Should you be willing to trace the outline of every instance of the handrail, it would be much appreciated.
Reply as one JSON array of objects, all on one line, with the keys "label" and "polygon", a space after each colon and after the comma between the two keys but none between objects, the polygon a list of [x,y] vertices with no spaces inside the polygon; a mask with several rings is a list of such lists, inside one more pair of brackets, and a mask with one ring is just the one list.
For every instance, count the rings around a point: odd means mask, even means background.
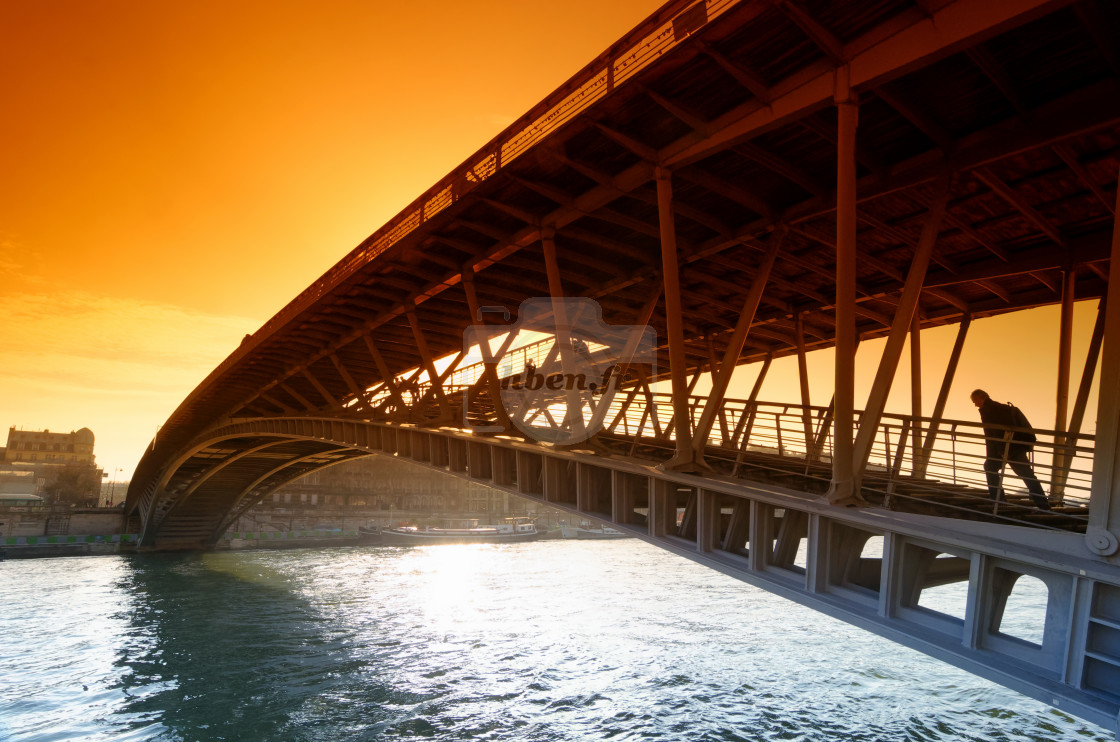
[{"label": "handrail", "polygon": [[[1053,505],[1066,508],[1066,518],[1075,518],[1088,505],[1095,439],[1093,434],[989,424],[981,422],[884,413],[875,432],[864,478],[864,489],[881,491],[886,503],[908,499],[916,503],[934,499],[949,509],[982,510],[1009,522],[1024,522],[1020,516],[1030,510],[1018,478],[1005,473],[1002,487],[1016,501],[1009,506],[989,500],[986,471],[988,431],[998,434],[992,439],[1008,445],[1015,433],[1029,430],[1035,434],[1033,470],[1042,485],[1049,485]],[[801,476],[826,482],[831,475],[832,430],[827,426],[832,414],[830,407],[726,398],[719,412],[721,424],[713,427],[708,436],[708,456],[733,462],[733,473],[745,466],[788,472],[795,461]],[[605,430],[632,440],[631,452],[639,445],[664,448],[670,455],[673,446],[674,408],[672,395],[632,384],[610,396],[603,420]],[[520,373],[526,361],[555,350],[552,337],[521,346],[518,358],[503,357],[499,377]],[[565,416],[547,413],[552,406],[563,407],[563,403],[555,398],[540,398],[528,404],[538,411],[525,417],[531,425],[562,426]],[[460,369],[445,390],[449,395],[462,394],[481,378],[482,362]],[[694,430],[708,398],[691,394],[687,405]],[[425,381],[411,389],[412,399],[421,399],[431,386]],[[920,441],[930,438],[931,446],[912,446],[915,433]],[[771,465],[757,457],[775,456]],[[377,399],[387,399],[386,390]],[[862,421],[857,411],[856,426]]]}]

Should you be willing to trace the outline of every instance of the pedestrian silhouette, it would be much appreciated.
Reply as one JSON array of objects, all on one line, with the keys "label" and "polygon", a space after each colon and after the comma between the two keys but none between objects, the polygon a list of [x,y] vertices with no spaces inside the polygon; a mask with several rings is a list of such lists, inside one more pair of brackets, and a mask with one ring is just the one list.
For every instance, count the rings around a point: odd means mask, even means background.
[{"label": "pedestrian silhouette", "polygon": [[1021,430],[1012,432],[995,426],[1030,428],[1030,424],[1020,410],[1012,404],[1002,404],[994,401],[987,392],[977,388],[970,395],[971,400],[978,410],[985,429],[986,457],[984,467],[991,499],[998,501],[1003,500],[1002,473],[1005,465],[1010,465],[1013,471],[1022,479],[1035,506],[1044,510],[1050,510],[1050,505],[1041,484],[1033,471],[1029,456],[1036,438],[1033,432]]}]

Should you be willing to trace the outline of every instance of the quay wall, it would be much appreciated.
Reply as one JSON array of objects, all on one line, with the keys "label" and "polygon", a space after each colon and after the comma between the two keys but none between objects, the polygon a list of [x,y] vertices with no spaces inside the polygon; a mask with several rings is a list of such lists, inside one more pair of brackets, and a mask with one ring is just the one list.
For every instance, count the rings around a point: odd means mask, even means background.
[{"label": "quay wall", "polygon": [[[87,535],[35,536],[12,536],[0,537],[0,559],[7,558],[16,559],[46,557],[104,555],[136,553],[137,534]],[[296,531],[290,532],[232,533],[213,546],[214,551],[253,549],[300,548],[353,545],[359,543],[358,531]]]}]

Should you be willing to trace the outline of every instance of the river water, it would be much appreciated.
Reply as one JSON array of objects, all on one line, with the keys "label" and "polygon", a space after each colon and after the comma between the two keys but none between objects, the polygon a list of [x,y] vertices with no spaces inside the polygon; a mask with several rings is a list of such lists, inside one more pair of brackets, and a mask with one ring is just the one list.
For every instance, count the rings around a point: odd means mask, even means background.
[{"label": "river water", "polygon": [[1110,733],[1042,704],[636,540],[594,542],[549,541],[512,545],[340,548],[0,561],[0,740],[7,742],[192,740],[599,740],[1112,740]]}]

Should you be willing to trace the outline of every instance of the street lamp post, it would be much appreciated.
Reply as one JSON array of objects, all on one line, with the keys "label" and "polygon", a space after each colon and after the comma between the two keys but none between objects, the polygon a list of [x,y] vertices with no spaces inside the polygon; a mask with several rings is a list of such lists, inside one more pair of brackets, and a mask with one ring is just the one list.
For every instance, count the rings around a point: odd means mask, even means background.
[{"label": "street lamp post", "polygon": [[113,507],[113,499],[115,492],[115,485],[120,474],[123,470],[123,468],[119,467],[114,470],[112,479],[110,481],[110,494],[109,492],[107,507]]}]

